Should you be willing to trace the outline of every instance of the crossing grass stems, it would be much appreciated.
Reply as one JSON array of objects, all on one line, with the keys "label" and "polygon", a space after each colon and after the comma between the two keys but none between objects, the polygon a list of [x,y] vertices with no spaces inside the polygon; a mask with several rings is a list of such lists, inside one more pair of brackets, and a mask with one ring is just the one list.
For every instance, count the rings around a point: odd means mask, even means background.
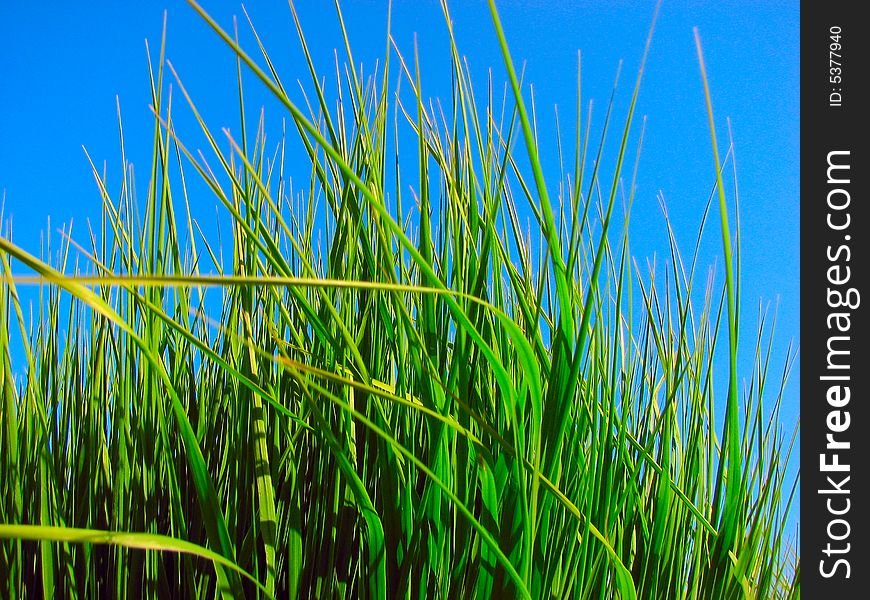
[{"label": "crossing grass stems", "polygon": [[[755,365],[738,387],[739,237],[729,229],[729,171],[720,160],[700,41],[698,50],[712,133],[711,205],[718,203],[726,274],[723,282],[698,265],[702,226],[690,257],[680,254],[669,221],[666,264],[642,266],[631,258],[628,222],[643,129],[633,119],[643,66],[621,124],[607,110],[601,139],[590,139],[591,106],[585,119],[578,78],[573,161],[562,156],[558,186],[544,179],[533,98],[524,93],[494,2],[489,5],[509,79],[501,101],[489,79],[482,98],[455,43],[448,6],[442,6],[450,42],[454,93],[446,106],[428,101],[417,54],[407,55],[388,37],[381,71],[365,75],[355,64],[340,7],[336,6],[347,61],[333,94],[316,71],[297,13],[292,16],[311,75],[303,105],[292,100],[249,18],[258,60],[193,1],[190,5],[228,46],[237,62],[240,136],[211,129],[161,49],[149,67],[154,115],[153,155],[144,210],[137,203],[122,141],[123,180],[116,191],[94,166],[103,208],[98,230],[79,243],[65,230],[60,248],[39,258],[1,237],[0,367],[0,579],[8,596],[312,597],[407,598],[800,598],[799,561],[785,526],[797,483],[786,475],[795,437],[779,427],[779,409],[794,353],[788,348],[780,375],[772,374],[773,324],[763,310],[749,342]],[[241,74],[246,71],[275,95],[311,164],[306,189],[292,191],[285,167],[286,135],[275,148],[266,144],[264,119],[247,122]],[[199,178],[232,221],[230,245],[209,243],[190,211],[192,178]],[[206,137],[212,159],[185,146],[173,124],[170,75]],[[601,180],[605,141],[613,126],[621,126],[611,178]],[[39,285],[34,314],[27,318],[18,288]],[[25,372],[15,378],[13,336],[20,336]],[[726,344],[728,376],[718,374],[714,356]],[[530,214],[534,230],[524,229],[521,214]]]}]

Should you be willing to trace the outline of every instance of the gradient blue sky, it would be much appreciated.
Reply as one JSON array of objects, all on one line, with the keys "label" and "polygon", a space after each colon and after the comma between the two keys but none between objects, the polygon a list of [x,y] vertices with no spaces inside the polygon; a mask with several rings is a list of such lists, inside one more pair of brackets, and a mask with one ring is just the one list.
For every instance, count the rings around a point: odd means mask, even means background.
[{"label": "gradient blue sky", "polygon": [[[799,7],[798,1],[664,0],[637,108],[647,120],[633,219],[633,254],[640,262],[653,255],[667,256],[665,230],[656,195],[662,191],[683,249],[690,251],[713,178],[709,132],[691,28],[700,27],[723,152],[727,138],[726,118],[731,117],[738,160],[743,244],[744,339],[751,339],[759,300],[778,304],[778,347],[799,340]],[[52,230],[74,218],[83,237],[85,219],[99,219],[100,200],[81,146],[86,146],[94,160],[120,173],[115,96],[121,97],[128,157],[142,170],[140,189],[144,189],[152,132],[144,38],[158,47],[164,7],[169,13],[167,54],[212,127],[237,126],[234,61],[228,49],[181,0],[152,2],[1,3],[0,14],[0,191],[5,193],[5,216],[14,218],[15,241],[34,252],[50,216]],[[583,51],[583,94],[594,100],[599,127],[619,60],[625,61],[615,114],[621,115],[627,106],[654,7],[653,1],[504,0],[498,4],[515,61],[527,60],[526,82],[534,83],[542,141],[552,129],[552,106],[557,103],[563,132],[573,132],[577,49]],[[425,93],[449,99],[449,63],[445,30],[437,1],[395,0],[392,32],[406,56],[412,53],[414,32],[419,40]],[[463,0],[450,3],[460,50],[467,55],[475,81],[482,84],[491,65],[496,82],[503,82],[502,63],[485,0]],[[252,2],[247,8],[286,82],[308,77],[286,2]],[[385,49],[386,1],[346,0],[343,5],[357,62],[370,68]],[[318,66],[326,74],[334,73],[332,49],[342,44],[331,2],[300,2],[298,8]],[[241,9],[237,2],[202,0],[205,7],[227,29]],[[783,423],[790,430],[799,414],[798,371],[794,371],[786,398]],[[709,223],[702,262],[722,261],[717,220]],[[275,123],[284,114],[250,81],[248,105],[255,112],[262,103]],[[175,111],[183,138],[198,140],[196,131],[178,94]],[[552,142],[542,150],[551,181],[559,176]],[[196,209],[205,219],[214,214],[214,198],[207,196]],[[308,172],[302,164],[297,172],[303,178]]]}]

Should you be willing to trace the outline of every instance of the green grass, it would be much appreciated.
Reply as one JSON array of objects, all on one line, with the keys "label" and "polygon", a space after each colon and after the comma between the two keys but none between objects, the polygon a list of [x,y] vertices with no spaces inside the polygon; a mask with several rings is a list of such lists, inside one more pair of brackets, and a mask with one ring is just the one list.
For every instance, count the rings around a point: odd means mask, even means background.
[{"label": "green grass", "polygon": [[[712,127],[711,204],[718,199],[725,268],[724,282],[699,265],[700,238],[688,257],[682,256],[668,222],[667,261],[643,267],[631,259],[628,219],[632,202],[642,129],[633,120],[641,67],[628,113],[617,123],[608,108],[602,140],[591,140],[578,87],[574,158],[560,155],[562,181],[546,181],[539,157],[533,100],[523,92],[494,3],[489,5],[509,76],[509,94],[499,103],[490,80],[481,99],[450,33],[454,78],[451,104],[430,104],[417,60],[388,42],[381,71],[367,76],[356,69],[339,10],[347,60],[334,108],[297,27],[311,71],[305,106],[293,103],[257,35],[256,60],[191,1],[239,61],[240,136],[210,129],[168,64],[213,153],[208,159],[186,146],[174,126],[162,46],[151,68],[154,143],[147,193],[138,199],[127,167],[118,190],[94,167],[103,206],[99,227],[83,243],[67,234],[39,258],[1,237],[0,367],[0,579],[5,597],[99,596],[357,598],[799,598],[799,566],[785,526],[796,483],[785,476],[795,438],[780,431],[778,410],[794,355],[788,348],[781,375],[772,374],[773,325],[761,310],[758,330],[740,341],[755,354],[751,373],[738,373],[739,237],[728,225],[731,162],[721,163],[699,41],[698,51]],[[311,161],[306,187],[290,191],[284,143],[267,145],[264,121],[246,123],[241,81],[245,70],[273,92]],[[191,212],[188,191],[207,188],[232,221],[231,237],[207,242]],[[605,143],[619,148],[605,181],[599,169]],[[18,288],[35,285],[39,293],[29,316]],[[729,371],[718,373],[720,349],[723,343]],[[15,343],[22,347],[23,369],[13,361]]]}]

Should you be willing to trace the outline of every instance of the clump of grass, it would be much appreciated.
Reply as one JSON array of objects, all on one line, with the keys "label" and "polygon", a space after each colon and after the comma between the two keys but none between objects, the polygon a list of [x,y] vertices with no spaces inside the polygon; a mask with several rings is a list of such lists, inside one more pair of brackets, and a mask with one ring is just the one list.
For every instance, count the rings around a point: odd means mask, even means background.
[{"label": "clump of grass", "polygon": [[[454,95],[446,112],[427,102],[418,62],[389,47],[381,75],[364,78],[350,59],[338,87],[343,101],[334,109],[312,64],[308,107],[294,105],[262,45],[263,69],[196,4],[192,5],[238,57],[242,136],[215,132],[199,116],[194,101],[177,82],[211,147],[215,169],[177,136],[165,87],[163,49],[151,74],[155,127],[151,175],[141,220],[126,166],[121,188],[112,193],[105,175],[93,169],[103,201],[102,224],[84,245],[65,234],[58,260],[42,260],[0,237],[4,292],[0,298],[0,387],[3,397],[0,437],[0,578],[8,595],[211,597],[215,596],[338,597],[799,598],[799,577],[782,539],[793,490],[783,474],[793,445],[777,428],[779,405],[792,357],[789,351],[782,378],[769,382],[771,347],[764,317],[755,336],[755,365],[746,390],[737,389],[738,275],[718,154],[711,172],[721,211],[727,275],[723,284],[709,274],[698,294],[698,245],[687,262],[670,234],[667,266],[645,270],[630,260],[627,220],[614,223],[614,206],[634,201],[634,183],[623,188],[638,80],[609,182],[598,175],[603,139],[593,141],[578,121],[572,174],[556,186],[544,179],[534,127],[494,4],[490,4],[513,95],[499,106],[490,87],[482,106],[451,35]],[[307,189],[290,194],[283,141],[272,155],[262,122],[246,124],[240,74],[249,69],[283,104],[311,163]],[[190,214],[189,178],[200,177],[232,219],[231,265],[224,266]],[[730,367],[722,433],[714,426],[720,400],[713,355],[726,342]],[[13,379],[12,331],[20,331],[26,365],[23,380]],[[37,282],[37,314],[27,321],[17,288]],[[393,96],[389,83],[397,71],[408,93]],[[413,136],[415,147],[399,149],[400,129]],[[523,211],[534,217],[535,233],[522,231]],[[35,274],[13,274],[11,257]],[[88,265],[70,264],[75,251]]]}]

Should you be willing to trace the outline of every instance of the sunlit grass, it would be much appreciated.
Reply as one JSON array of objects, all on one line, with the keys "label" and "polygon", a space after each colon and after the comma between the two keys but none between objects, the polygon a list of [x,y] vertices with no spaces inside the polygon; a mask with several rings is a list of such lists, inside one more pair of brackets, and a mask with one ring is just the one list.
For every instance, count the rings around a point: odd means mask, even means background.
[{"label": "sunlit grass", "polygon": [[[728,156],[720,160],[700,50],[712,135],[710,186],[719,208],[725,281],[699,263],[700,236],[689,257],[682,256],[668,222],[668,260],[644,267],[632,260],[627,228],[643,126],[632,119],[643,70],[639,71],[627,115],[604,126],[619,138],[590,140],[578,91],[574,158],[561,166],[565,181],[547,182],[538,154],[534,111],[514,65],[493,3],[492,18],[507,68],[509,93],[500,104],[490,81],[482,102],[451,35],[454,98],[447,107],[429,102],[418,61],[389,42],[380,73],[363,78],[346,48],[337,106],[314,68],[298,19],[297,30],[310,67],[306,106],[294,104],[257,36],[261,65],[194,3],[194,7],[238,57],[241,133],[237,138],[206,123],[161,50],[151,69],[154,139],[149,188],[137,201],[127,168],[118,190],[94,167],[103,206],[101,225],[83,241],[64,234],[60,250],[38,259],[5,237],[0,239],[4,292],[0,298],[0,387],[3,393],[0,439],[0,579],[8,596],[294,597],[437,598],[799,598],[799,570],[785,525],[796,484],[785,477],[794,438],[779,430],[779,406],[794,354],[787,350],[781,375],[770,375],[774,342],[766,314],[740,347],[754,349],[753,372],[738,374],[739,235],[729,227]],[[310,157],[307,187],[290,192],[284,142],[267,144],[264,121],[245,123],[241,72],[250,71],[282,104],[294,135]],[[174,124],[166,77],[171,76],[202,129],[211,155],[188,148]],[[207,242],[189,206],[211,200],[233,221],[228,239]],[[599,160],[606,143],[619,149],[605,182]],[[40,292],[31,318],[18,289],[35,284]],[[187,197],[199,177],[214,199]],[[16,355],[24,356],[24,378],[14,379]],[[728,372],[714,359],[725,343]]]}]

